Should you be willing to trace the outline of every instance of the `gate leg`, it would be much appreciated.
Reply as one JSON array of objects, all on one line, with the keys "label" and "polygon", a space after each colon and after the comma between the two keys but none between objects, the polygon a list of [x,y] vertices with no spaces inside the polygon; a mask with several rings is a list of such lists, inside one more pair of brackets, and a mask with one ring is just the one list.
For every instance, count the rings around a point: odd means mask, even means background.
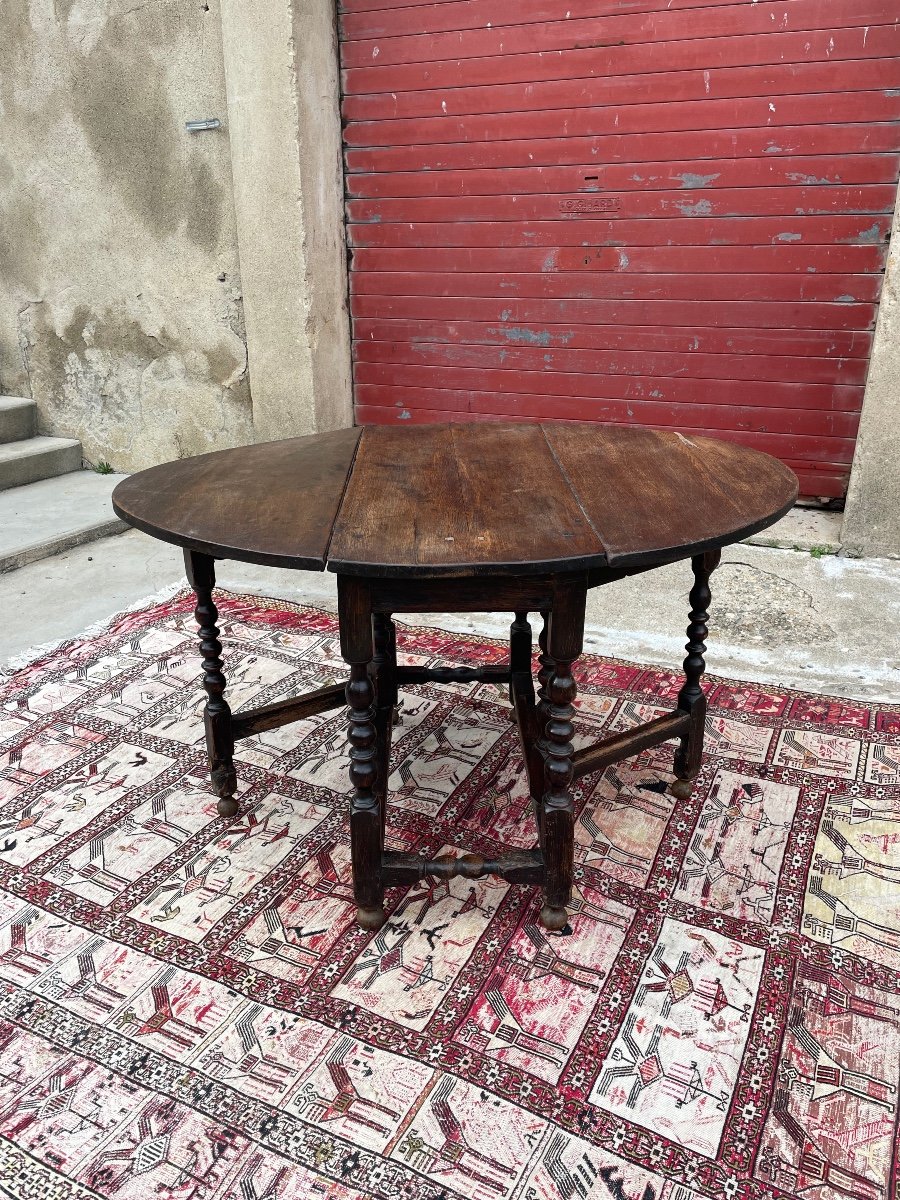
[{"label": "gate leg", "polygon": [[544,772],[546,788],[541,813],[541,845],[545,866],[545,902],[540,915],[541,924],[549,931],[561,931],[567,924],[567,906],[570,902],[574,868],[574,806],[571,785],[574,777],[573,716],[577,688],[570,668],[582,650],[586,587],[574,585],[558,591],[551,611],[547,641],[548,653],[553,662],[553,670],[545,688],[547,717],[544,729]]},{"label": "gate leg", "polygon": [[186,549],[184,555],[187,578],[195,593],[197,602],[194,613],[199,629],[200,645],[202,654],[203,685],[208,697],[203,714],[212,785],[218,798],[217,810],[221,817],[230,818],[237,814],[238,804],[236,799],[237,779],[233,760],[234,746],[231,709],[224,697],[226,681],[223,671],[222,650],[217,623],[218,611],[211,595],[215,584],[214,560],[210,556]]},{"label": "gate leg", "polygon": [[674,770],[676,779],[671,788],[672,794],[680,799],[689,798],[692,788],[692,782],[699,771],[702,759],[706,711],[706,698],[700,684],[706,666],[704,657],[706,649],[708,610],[711,598],[709,577],[720,561],[721,551],[715,550],[692,558],[692,565],[695,581],[689,596],[690,604],[687,651],[683,666],[685,681],[678,695],[677,708],[689,714],[691,719],[689,730],[682,738],[674,759]]},{"label": "gate leg", "polygon": [[357,906],[357,923],[365,929],[379,929],[386,920],[383,904],[384,890],[382,875],[382,820],[378,786],[379,768],[378,735],[376,720],[376,696],[372,665],[374,656],[373,627],[369,593],[364,583],[339,575],[338,590],[341,654],[350,667],[350,677],[345,689],[349,708],[350,780],[353,787],[350,804],[350,838],[354,896]]}]

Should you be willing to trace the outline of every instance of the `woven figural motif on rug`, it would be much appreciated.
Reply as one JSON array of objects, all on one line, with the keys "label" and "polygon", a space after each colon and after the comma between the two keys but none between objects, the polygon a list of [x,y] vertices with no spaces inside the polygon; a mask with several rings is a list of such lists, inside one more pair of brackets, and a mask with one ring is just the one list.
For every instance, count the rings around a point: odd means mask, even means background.
[{"label": "woven figural motif on rug", "polygon": [[[570,931],[549,935],[538,926],[539,894],[495,879],[435,881],[388,893],[389,923],[375,935],[355,928],[349,878],[345,717],[337,712],[239,743],[240,816],[218,819],[206,775],[192,597],[184,595],[112,621],[98,636],[65,645],[9,678],[0,689],[0,1191],[19,1200],[91,1197],[227,1200],[686,1200],[788,1196],[830,1200],[897,1200],[900,1049],[900,710],[709,678],[708,754],[691,800],[672,800],[671,747],[661,747],[577,784],[577,873]],[[482,853],[533,845],[533,827],[509,704],[495,685],[430,685],[404,691],[392,762],[388,840],[395,849]],[[232,706],[271,701],[345,676],[332,614],[223,594],[221,620]],[[680,675],[586,655],[578,663],[578,745],[671,709]],[[502,662],[502,643],[399,625],[401,661],[411,664]]]}]

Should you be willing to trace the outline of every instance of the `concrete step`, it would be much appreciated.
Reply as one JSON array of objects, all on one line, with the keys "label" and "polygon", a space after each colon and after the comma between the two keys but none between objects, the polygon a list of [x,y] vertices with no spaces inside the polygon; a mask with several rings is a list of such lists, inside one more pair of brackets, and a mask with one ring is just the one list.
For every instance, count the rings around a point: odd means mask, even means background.
[{"label": "concrete step", "polygon": [[91,471],[77,471],[8,490],[0,495],[0,573],[14,570],[27,564],[109,535],[124,532],[127,527],[113,513],[109,496],[123,475],[100,475]]},{"label": "concrete step", "polygon": [[32,483],[36,481],[80,470],[82,465],[82,451],[80,442],[73,439],[37,436],[0,445],[0,491]]},{"label": "concrete step", "polygon": [[777,523],[747,539],[749,543],[761,546],[810,552],[816,557],[826,554],[835,554],[840,550],[843,518],[843,513],[804,508],[795,506]]},{"label": "concrete step", "polygon": [[30,438],[34,435],[36,426],[36,404],[30,399],[7,396],[0,396],[0,444]]}]

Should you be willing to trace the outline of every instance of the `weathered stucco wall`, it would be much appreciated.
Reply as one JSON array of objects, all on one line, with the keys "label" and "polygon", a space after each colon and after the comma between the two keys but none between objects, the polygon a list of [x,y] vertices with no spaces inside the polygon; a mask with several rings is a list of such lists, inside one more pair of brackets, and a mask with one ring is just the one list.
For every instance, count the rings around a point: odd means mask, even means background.
[{"label": "weathered stucco wall", "polygon": [[[261,402],[254,421],[244,325],[252,320],[264,345],[267,322],[254,317],[242,294],[234,196],[246,195],[248,173],[262,196],[267,188],[253,146],[253,125],[267,116],[258,104],[227,95],[218,0],[5,0],[0,45],[0,394],[30,394],[37,403],[42,432],[79,437],[88,461],[107,460],[120,471],[252,440],[351,423],[348,334],[343,287],[338,279],[342,250],[330,234],[331,261],[319,272],[331,291],[329,354],[346,369],[316,374],[321,323],[303,320],[318,310],[303,255],[315,228],[302,223],[305,180],[297,179],[293,213],[279,215],[295,225],[295,258],[273,255],[263,279],[253,270],[255,294],[292,300],[294,313],[279,333],[281,349],[292,356],[285,372],[277,343],[260,352],[252,380]],[[286,47],[273,37],[252,61],[264,91],[268,77],[296,87],[285,67]],[[241,61],[242,6],[230,6],[236,26],[226,31],[232,63]],[[236,147],[229,142],[228,109],[242,108],[247,126]],[[189,134],[185,121],[214,117],[223,123],[218,131]],[[339,129],[334,62],[324,64],[334,76],[331,124]],[[296,136],[274,152],[296,162]],[[333,142],[328,106],[323,102],[319,117]],[[340,191],[331,223],[340,230]],[[273,157],[273,173],[284,167]]]},{"label": "weathered stucco wall", "polygon": [[0,218],[3,228],[0,286],[3,294],[1,392],[33,395],[43,432],[80,437],[89,462],[105,459],[123,471],[253,438],[234,223],[229,145],[225,131],[188,134],[185,120],[226,115],[217,1],[151,0],[6,0],[0,54],[0,98],[3,134],[0,144]]},{"label": "weathered stucco wall", "polygon": [[898,194],[873,346],[842,529],[843,552],[856,557],[880,556],[900,557],[900,198]]},{"label": "weathered stucco wall", "polygon": [[238,240],[255,424],[261,439],[291,436],[352,425],[352,382],[343,215],[343,180],[335,0],[221,0],[224,58]]}]

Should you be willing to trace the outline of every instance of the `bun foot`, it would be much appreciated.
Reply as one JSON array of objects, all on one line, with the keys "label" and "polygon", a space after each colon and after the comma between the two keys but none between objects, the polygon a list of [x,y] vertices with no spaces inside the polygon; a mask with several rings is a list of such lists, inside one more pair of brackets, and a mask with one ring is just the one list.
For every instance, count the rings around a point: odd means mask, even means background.
[{"label": "bun foot", "polygon": [[552,907],[548,905],[543,905],[540,915],[540,922],[543,928],[552,932],[558,932],[564,929],[568,922],[567,912],[565,908],[561,907]]},{"label": "bun foot", "polygon": [[690,799],[693,789],[693,780],[676,779],[672,784],[670,788],[671,794],[676,798],[682,800]]},{"label": "bun foot", "polygon": [[220,816],[224,818],[232,818],[237,815],[239,806],[237,799],[233,797],[223,797],[218,800],[217,807],[217,811]]},{"label": "bun foot", "polygon": [[385,923],[387,918],[383,908],[368,909],[360,907],[357,909],[356,922],[361,928],[374,931],[380,929]]}]

